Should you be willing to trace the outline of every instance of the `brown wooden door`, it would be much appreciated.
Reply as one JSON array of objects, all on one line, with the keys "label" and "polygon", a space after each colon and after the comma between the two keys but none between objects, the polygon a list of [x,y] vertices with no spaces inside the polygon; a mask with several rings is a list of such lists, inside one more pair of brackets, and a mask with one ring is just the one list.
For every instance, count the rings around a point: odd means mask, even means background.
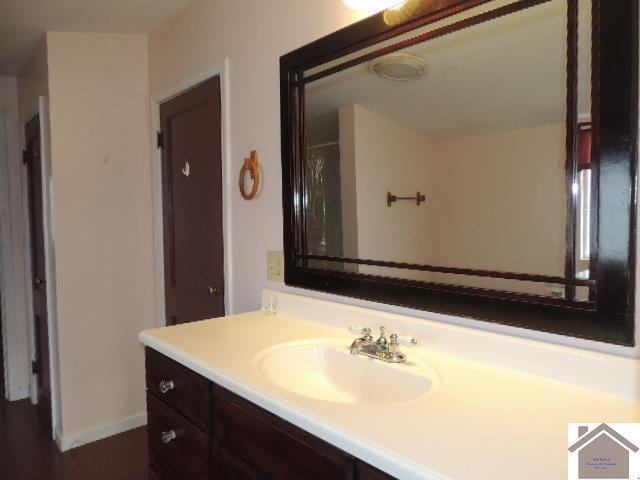
[{"label": "brown wooden door", "polygon": [[39,117],[37,116],[25,125],[25,160],[27,169],[31,250],[33,287],[33,307],[36,354],[35,368],[37,373],[39,404],[40,409],[45,417],[50,419],[51,411],[51,392],[50,377],[48,331],[47,295],[46,290],[46,264],[43,213],[42,170],[40,136]]},{"label": "brown wooden door", "polygon": [[166,316],[168,324],[185,323],[224,315],[224,275],[221,130],[221,102],[220,77],[215,77],[160,106],[161,129],[164,242],[165,288]]}]

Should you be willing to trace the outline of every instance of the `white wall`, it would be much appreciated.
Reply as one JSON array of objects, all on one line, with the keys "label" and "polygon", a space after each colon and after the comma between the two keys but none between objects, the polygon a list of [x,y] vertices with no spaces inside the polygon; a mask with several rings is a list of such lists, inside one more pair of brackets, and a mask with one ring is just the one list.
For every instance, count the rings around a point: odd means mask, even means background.
[{"label": "white wall", "polygon": [[27,330],[27,306],[25,241],[23,215],[23,204],[21,146],[21,126],[18,108],[18,80],[12,77],[1,77],[0,82],[0,110],[4,112],[6,129],[6,156],[0,156],[0,162],[6,162],[0,166],[8,183],[1,186],[8,189],[2,192],[4,199],[4,209],[0,214],[2,218],[0,228],[9,230],[2,232],[3,254],[6,268],[3,272],[3,278],[6,282],[2,298],[2,314],[5,322],[6,364],[7,375],[6,380],[7,389],[6,394],[11,401],[28,397],[30,380],[29,363],[29,346]]},{"label": "white wall", "polygon": [[[357,258],[428,264],[441,264],[433,247],[434,211],[427,202],[418,207],[414,201],[399,201],[388,207],[386,201],[386,195],[388,191],[397,196],[415,196],[418,190],[423,194],[430,192],[434,176],[431,171],[435,162],[433,143],[422,134],[370,111],[361,105],[351,105],[341,109],[341,160],[348,164],[352,163],[348,153],[352,149],[355,174],[352,179],[343,174],[343,192],[356,192]],[[360,266],[360,272],[389,274],[389,269],[380,269],[376,267]],[[403,278],[420,279],[425,277],[425,272],[405,271],[401,273]],[[349,244],[353,242],[351,238],[345,238],[345,243]],[[342,148],[352,142],[353,148]]]},{"label": "white wall", "polygon": [[52,219],[55,244],[58,324],[63,447],[97,437],[102,426],[116,424],[126,429],[145,420],[144,352],[135,338],[140,331],[155,326],[152,213],[149,86],[146,35],[68,33],[48,32],[48,49],[53,199]]},{"label": "white wall", "polygon": [[[282,249],[282,227],[279,80],[279,56],[343,27],[357,19],[339,0],[306,2],[283,0],[216,2],[209,0],[193,0],[184,10],[150,33],[149,40],[150,81],[152,95],[158,95],[226,58],[230,58],[231,72],[231,147],[234,167],[239,172],[243,158],[253,149],[260,150],[264,176],[264,190],[254,202],[244,202],[236,190],[231,198],[235,255],[232,262],[234,270],[234,311],[240,312],[258,308],[260,304],[260,290],[269,284],[266,280],[266,250]],[[569,344],[626,355],[640,355],[640,348],[630,349],[470,320],[374,304],[378,309],[399,310],[420,317],[431,318],[548,341]],[[368,302],[302,291],[306,294],[371,306]],[[276,284],[270,286],[291,291],[301,291]]]}]

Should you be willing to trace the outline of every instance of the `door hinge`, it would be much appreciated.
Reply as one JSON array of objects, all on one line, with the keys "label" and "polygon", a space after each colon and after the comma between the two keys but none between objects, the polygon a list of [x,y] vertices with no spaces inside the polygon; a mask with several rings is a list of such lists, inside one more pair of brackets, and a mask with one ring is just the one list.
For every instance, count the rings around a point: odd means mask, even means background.
[{"label": "door hinge", "polygon": [[157,147],[158,149],[162,149],[163,147],[163,134],[161,131],[157,131]]},{"label": "door hinge", "polygon": [[29,154],[27,150],[23,150],[22,153],[22,161],[23,165],[27,165],[28,163],[29,158]]},{"label": "door hinge", "polygon": [[37,361],[35,360],[34,359],[31,363],[31,370],[33,375],[35,375],[39,373],[39,366]]}]

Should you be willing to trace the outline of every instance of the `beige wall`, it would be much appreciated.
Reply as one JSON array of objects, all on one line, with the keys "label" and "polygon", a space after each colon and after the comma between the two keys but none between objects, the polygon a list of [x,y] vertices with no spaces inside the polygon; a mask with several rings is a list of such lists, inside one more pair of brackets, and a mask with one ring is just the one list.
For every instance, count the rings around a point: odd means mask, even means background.
[{"label": "beige wall", "polygon": [[2,217],[0,228],[6,228],[7,232],[2,232],[4,262],[6,267],[2,275],[7,284],[3,287],[2,309],[5,325],[7,384],[7,393],[10,400],[25,398],[29,393],[29,347],[27,329],[27,305],[25,239],[24,231],[22,174],[23,170],[21,160],[21,126],[18,105],[18,80],[12,77],[1,77],[0,82],[0,110],[4,112],[6,126],[5,131],[7,140],[6,156],[0,154],[0,161],[7,162],[0,166],[8,184],[0,186],[6,191],[2,192],[4,209],[0,213]]},{"label": "beige wall", "polygon": [[[359,105],[351,105],[340,110],[341,165],[353,166],[355,174],[342,176],[342,193],[355,193],[355,199],[342,202],[348,225],[357,225],[357,231],[344,230],[345,244],[350,245],[357,241],[357,258],[426,264],[440,266],[562,276],[564,269],[566,208],[565,179],[565,126],[558,124],[474,136],[430,139],[414,130],[396,123]],[[545,284],[404,270],[395,272],[385,268],[361,266],[360,272],[443,282],[545,295]],[[399,196],[413,196],[418,191],[426,195],[427,201],[419,207],[412,201],[399,201],[389,208],[384,200],[387,190]]]},{"label": "beige wall", "polygon": [[[434,177],[439,180],[432,185],[430,208],[435,212],[434,227],[434,246],[439,264],[447,266],[563,276],[564,268],[566,214],[565,127],[562,123],[545,126],[444,140],[435,143]],[[544,294],[544,284],[473,278],[463,280],[465,284],[491,288],[506,288],[531,293]]]},{"label": "beige wall", "polygon": [[155,313],[152,222],[147,41],[145,35],[92,34],[51,32],[47,35],[48,49],[51,132],[52,136],[53,230],[55,243],[62,426],[63,434],[68,437],[145,412],[145,396],[143,351],[136,339],[138,332],[154,325]]}]

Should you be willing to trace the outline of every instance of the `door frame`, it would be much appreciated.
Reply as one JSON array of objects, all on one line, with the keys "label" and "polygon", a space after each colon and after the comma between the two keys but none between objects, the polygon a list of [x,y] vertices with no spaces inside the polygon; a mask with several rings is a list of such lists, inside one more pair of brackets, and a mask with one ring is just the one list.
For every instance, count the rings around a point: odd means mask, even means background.
[{"label": "door frame", "polygon": [[[21,137],[22,149],[26,148],[25,127],[35,116],[39,115],[40,140],[41,144],[41,166],[42,174],[41,183],[43,206],[43,225],[45,252],[46,273],[45,277],[47,309],[48,342],[50,373],[51,407],[51,431],[53,439],[57,441],[61,436],[61,413],[59,369],[57,307],[54,238],[52,223],[53,195],[51,184],[51,154],[49,108],[48,98],[40,95],[37,100],[37,104],[25,121],[21,123]],[[27,285],[27,313],[28,323],[27,327],[29,343],[29,371],[31,367],[30,363],[36,359],[36,339],[34,326],[32,257],[27,166],[23,164],[22,179],[22,189],[23,199],[22,206],[25,229],[25,235],[24,239],[26,251],[25,274]],[[31,403],[35,405],[38,401],[38,388],[36,376],[32,374],[30,378],[30,393]]]},{"label": "door frame", "polygon": [[8,164],[9,154],[6,113],[0,109],[0,211],[6,212],[4,217],[0,216],[0,301],[2,314],[0,314],[0,324],[2,347],[2,365],[3,373],[2,378],[4,382],[2,390],[4,394],[0,401],[9,398],[12,390],[8,368],[10,363],[8,358],[9,352],[7,345],[8,334],[6,324],[7,311],[12,312],[8,304],[11,300],[16,298],[15,284],[12,280],[13,275],[7,272],[13,272],[13,263],[11,259],[13,250],[13,244],[10,232],[11,223],[10,218],[9,181],[9,175]]},{"label": "door frame", "polygon": [[164,257],[162,169],[161,170],[162,152],[157,146],[156,134],[160,129],[160,105],[178,96],[208,80],[216,76],[220,76],[221,94],[221,136],[223,219],[224,277],[225,284],[224,293],[225,315],[234,314],[233,301],[232,237],[231,206],[233,186],[230,129],[229,59],[224,60],[172,87],[162,93],[151,98],[151,136],[153,156],[152,168],[154,225],[156,311],[157,318],[156,322],[158,327],[163,327],[167,325],[165,303]]}]

